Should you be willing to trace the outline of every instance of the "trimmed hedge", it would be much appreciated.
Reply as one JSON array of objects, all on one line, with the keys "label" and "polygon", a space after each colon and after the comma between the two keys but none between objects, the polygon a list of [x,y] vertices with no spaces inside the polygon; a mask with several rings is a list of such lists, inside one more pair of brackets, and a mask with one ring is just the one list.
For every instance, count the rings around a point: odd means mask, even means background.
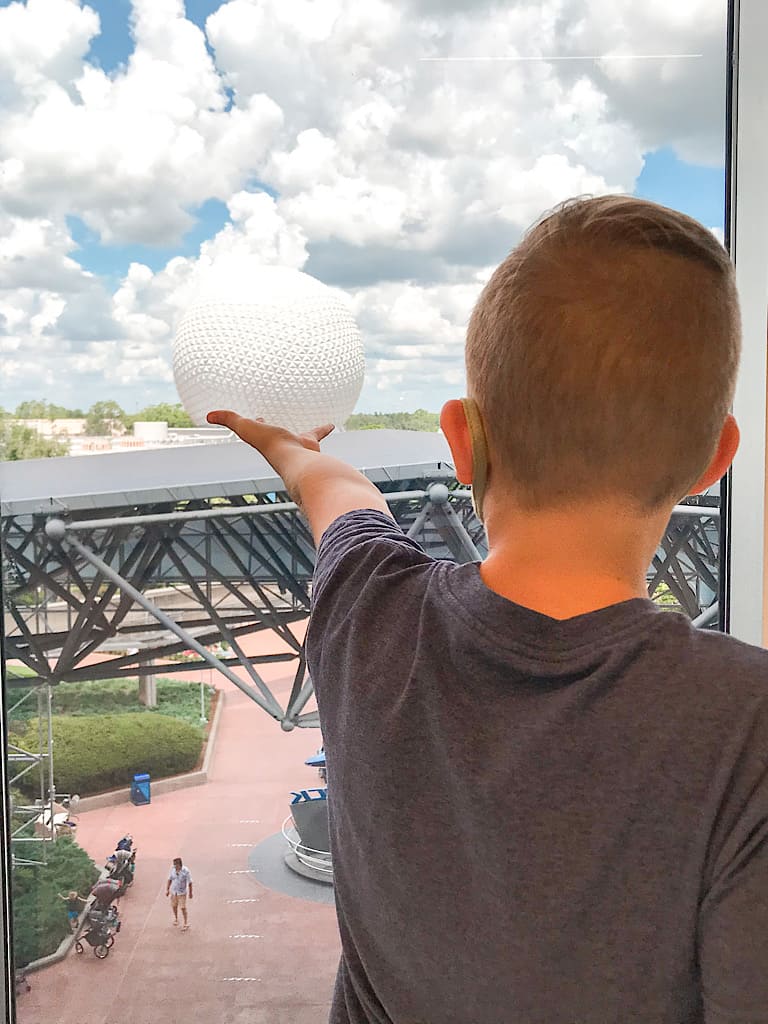
[{"label": "trimmed hedge", "polygon": [[[147,772],[157,779],[178,774],[194,769],[200,756],[203,738],[199,728],[167,716],[140,712],[112,715],[74,716],[56,715],[52,719],[55,782],[57,791],[89,795],[130,785],[134,773]],[[22,740],[32,748],[37,739],[37,719],[31,719]],[[36,782],[33,778],[26,789],[23,778],[18,786],[32,796]]]},{"label": "trimmed hedge", "polygon": [[75,889],[85,898],[100,875],[99,869],[83,849],[68,836],[46,845],[46,864],[35,867],[14,867],[12,889],[14,929],[14,958],[16,967],[22,967],[39,958],[53,953],[69,932],[66,904],[57,897]]}]

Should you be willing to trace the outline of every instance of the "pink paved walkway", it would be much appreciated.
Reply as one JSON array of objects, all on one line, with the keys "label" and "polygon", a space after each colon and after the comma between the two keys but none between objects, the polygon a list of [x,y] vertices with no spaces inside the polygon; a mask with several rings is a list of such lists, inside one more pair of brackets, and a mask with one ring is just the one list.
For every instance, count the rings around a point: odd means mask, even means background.
[{"label": "pink paved walkway", "polygon": [[[248,870],[249,847],[278,832],[287,813],[290,789],[319,785],[317,773],[302,764],[321,744],[317,729],[286,733],[234,686],[219,678],[226,697],[209,784],[152,799],[150,806],[121,805],[80,815],[79,840],[100,865],[124,832],[132,832],[138,849],[136,882],[121,904],[122,929],[107,960],[98,961],[87,946],[86,952],[30,977],[32,992],[18,997],[18,1024],[325,1024],[340,946],[333,907],[289,897],[264,888]],[[193,873],[195,895],[190,907],[190,931],[175,930],[163,887],[172,856],[181,855]],[[260,667],[283,706],[291,685],[283,666]]]}]

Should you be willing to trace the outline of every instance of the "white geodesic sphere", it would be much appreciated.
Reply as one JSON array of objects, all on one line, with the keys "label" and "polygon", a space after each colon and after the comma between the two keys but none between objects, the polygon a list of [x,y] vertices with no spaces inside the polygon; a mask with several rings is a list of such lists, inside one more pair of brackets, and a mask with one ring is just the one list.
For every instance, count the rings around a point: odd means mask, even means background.
[{"label": "white geodesic sphere", "polygon": [[259,265],[245,259],[215,267],[201,281],[199,295],[180,321],[173,344],[173,372],[180,399],[195,424],[204,424],[209,410],[224,408],[299,432],[330,422],[341,427],[353,410],[361,390],[364,376],[364,357],[361,337],[353,316],[342,299],[315,278],[290,268]]}]

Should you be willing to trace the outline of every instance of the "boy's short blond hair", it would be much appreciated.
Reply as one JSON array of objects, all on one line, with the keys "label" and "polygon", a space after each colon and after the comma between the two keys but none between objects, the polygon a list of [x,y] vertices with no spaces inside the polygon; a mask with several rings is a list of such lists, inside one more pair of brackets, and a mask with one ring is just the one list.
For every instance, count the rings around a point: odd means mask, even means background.
[{"label": "boy's short blond hair", "polygon": [[685,495],[708,467],[732,402],[740,350],[740,316],[733,264],[714,234],[689,216],[627,195],[570,200],[535,225],[492,275],[476,305],[469,324],[466,351],[468,390],[482,411],[490,449],[490,484],[500,483],[520,507],[535,509],[568,505],[583,499],[623,498],[639,511],[651,511]]}]

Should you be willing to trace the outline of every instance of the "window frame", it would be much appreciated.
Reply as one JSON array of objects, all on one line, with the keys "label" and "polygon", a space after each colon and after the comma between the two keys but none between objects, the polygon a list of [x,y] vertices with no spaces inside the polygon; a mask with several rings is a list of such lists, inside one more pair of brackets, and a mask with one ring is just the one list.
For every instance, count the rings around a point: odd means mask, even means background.
[{"label": "window frame", "polygon": [[736,270],[743,317],[743,351],[733,410],[742,431],[741,445],[723,488],[721,555],[720,569],[723,630],[746,642],[763,646],[768,638],[768,609],[766,605],[766,430],[766,385],[768,378],[766,343],[768,328],[768,193],[764,185],[768,156],[768,138],[763,129],[768,120],[768,80],[765,73],[765,53],[768,46],[768,9],[763,0],[731,0],[729,9],[727,163],[727,239]]},{"label": "window frame", "polygon": [[[768,193],[762,179],[768,164],[768,136],[762,129],[768,122],[768,78],[764,71],[764,55],[768,50],[768,7],[763,0],[730,0],[728,52],[727,185],[726,237],[736,266],[743,313],[744,350],[733,410],[743,429],[742,444],[731,471],[722,484],[721,603],[723,628],[743,640],[762,645],[768,640],[768,565],[766,561],[766,387],[768,376],[766,341],[768,329]],[[0,616],[0,680],[2,684],[0,738],[0,951],[4,957],[0,990],[0,1019],[16,1023],[10,880],[10,816],[7,762],[7,730],[3,620]]]}]

